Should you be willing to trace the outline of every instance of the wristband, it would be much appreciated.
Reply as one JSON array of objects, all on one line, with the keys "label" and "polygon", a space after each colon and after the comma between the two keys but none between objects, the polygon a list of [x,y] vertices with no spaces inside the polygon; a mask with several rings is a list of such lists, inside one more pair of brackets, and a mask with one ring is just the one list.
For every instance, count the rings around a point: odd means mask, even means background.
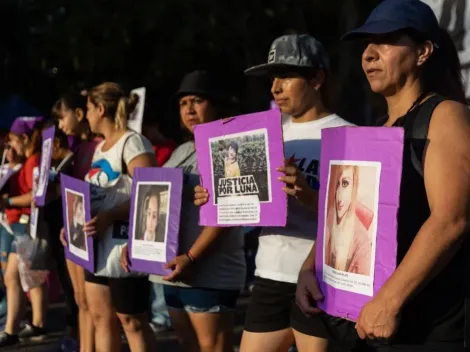
[{"label": "wristband", "polygon": [[189,250],[186,254],[188,258],[189,258],[192,263],[196,262],[195,261],[195,258],[190,252]]},{"label": "wristband", "polygon": [[8,207],[11,207],[12,206],[12,202],[11,198],[8,198],[7,201]]}]

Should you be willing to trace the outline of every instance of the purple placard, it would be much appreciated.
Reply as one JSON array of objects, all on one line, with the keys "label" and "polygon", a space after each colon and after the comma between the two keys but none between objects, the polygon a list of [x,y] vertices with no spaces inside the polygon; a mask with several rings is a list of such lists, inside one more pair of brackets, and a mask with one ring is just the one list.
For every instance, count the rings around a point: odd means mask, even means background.
[{"label": "purple placard", "polygon": [[45,130],[42,135],[42,143],[41,158],[40,167],[39,182],[35,197],[36,204],[39,206],[44,206],[46,197],[48,183],[49,181],[49,174],[51,162],[53,146],[55,131],[55,126],[51,126]]},{"label": "purple placard", "polygon": [[95,263],[94,256],[94,247],[93,238],[87,236],[83,230],[83,225],[91,220],[90,193],[90,186],[87,182],[73,178],[64,174],[60,174],[61,182],[64,226],[66,238],[68,245],[65,252],[67,258],[90,272],[94,272]]},{"label": "purple placard", "polygon": [[[355,321],[364,305],[377,293],[396,268],[397,238],[397,216],[399,204],[404,138],[403,128],[371,127],[339,127],[322,130],[318,227],[315,267],[321,290],[325,297],[324,301],[318,304],[321,309],[331,315]],[[348,239],[347,234],[352,234]]]},{"label": "purple placard", "polygon": [[178,250],[180,217],[182,197],[183,169],[179,168],[138,168],[134,170],[132,189],[129,231],[129,251],[130,267],[132,271],[148,273],[159,275],[168,275],[171,271],[164,268],[164,265],[176,257]]},{"label": "purple placard", "polygon": [[200,208],[200,225],[209,226],[285,226],[286,222],[287,202],[286,195],[282,189],[284,185],[278,178],[284,174],[275,169],[284,164],[283,144],[281,122],[281,114],[279,110],[270,110],[221,120],[194,126],[198,166],[201,177],[201,184],[209,191],[209,201]]}]

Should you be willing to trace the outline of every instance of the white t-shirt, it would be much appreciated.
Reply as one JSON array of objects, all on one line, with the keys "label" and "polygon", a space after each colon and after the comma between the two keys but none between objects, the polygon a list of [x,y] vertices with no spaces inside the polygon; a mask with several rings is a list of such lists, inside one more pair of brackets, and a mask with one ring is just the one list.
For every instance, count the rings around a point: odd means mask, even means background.
[{"label": "white t-shirt", "polygon": [[[292,197],[288,197],[288,211],[286,227],[268,227],[263,229],[260,235],[258,252],[256,258],[256,270],[255,275],[266,279],[290,283],[297,283],[300,268],[312,248],[317,232],[317,219],[312,213]],[[287,159],[294,158],[298,167],[306,178],[312,188],[319,190],[319,169],[321,130],[327,128],[343,126],[352,124],[334,114],[317,120],[303,123],[296,123],[289,117],[283,119],[284,152]]]},{"label": "white t-shirt", "polygon": [[[98,211],[108,210],[130,199],[132,181],[126,170],[129,163],[139,155],[154,153],[151,143],[143,136],[133,131],[128,131],[107,151],[102,150],[105,140],[96,147],[91,167],[84,180],[90,183],[91,212],[94,214]],[[98,252],[95,275],[110,277],[122,277],[129,276],[122,271],[119,261],[121,246],[128,242],[128,221],[118,221],[108,228],[104,234],[100,234],[95,248]]]}]

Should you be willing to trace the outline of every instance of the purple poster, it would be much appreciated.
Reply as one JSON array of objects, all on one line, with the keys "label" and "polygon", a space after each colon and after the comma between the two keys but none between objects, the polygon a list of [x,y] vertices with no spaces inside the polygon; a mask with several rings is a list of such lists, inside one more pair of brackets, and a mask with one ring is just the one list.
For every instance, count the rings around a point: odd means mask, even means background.
[{"label": "purple poster", "polygon": [[63,214],[65,234],[68,245],[66,249],[66,257],[75,263],[89,271],[94,273],[94,255],[93,238],[87,236],[83,229],[85,224],[91,220],[90,195],[90,187],[89,183],[71,177],[64,174],[60,174],[63,205]]},{"label": "purple poster", "polygon": [[54,137],[55,133],[55,128],[56,127],[52,126],[44,130],[42,137],[42,146],[40,168],[39,181],[37,190],[35,196],[35,201],[38,206],[44,206],[46,197],[47,189],[49,178],[49,174],[51,162],[52,153]]},{"label": "purple poster", "polygon": [[399,203],[404,137],[403,128],[372,127],[339,127],[322,130],[318,227],[316,247],[316,272],[325,300],[318,306],[329,314],[355,321],[364,305],[377,293],[396,268],[397,236],[397,216]]},{"label": "purple poster", "polygon": [[129,252],[130,266],[133,271],[162,275],[167,275],[172,271],[164,269],[164,265],[176,257],[178,249],[178,242],[182,196],[183,170],[179,168],[138,168],[134,171],[132,188],[129,233]]},{"label": "purple poster", "polygon": [[200,208],[200,225],[211,226],[286,226],[286,195],[282,189],[284,185],[278,178],[283,175],[276,169],[284,164],[283,142],[281,124],[281,115],[279,110],[270,110],[262,112],[225,119],[195,126],[195,138],[199,172],[202,186],[208,189],[209,195],[209,202]]}]

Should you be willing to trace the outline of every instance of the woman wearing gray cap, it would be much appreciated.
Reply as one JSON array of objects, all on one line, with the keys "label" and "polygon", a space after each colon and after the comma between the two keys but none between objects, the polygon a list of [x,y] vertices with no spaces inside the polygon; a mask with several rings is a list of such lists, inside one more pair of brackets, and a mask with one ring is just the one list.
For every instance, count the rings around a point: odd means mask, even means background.
[{"label": "woman wearing gray cap", "polygon": [[[303,312],[312,315],[309,320],[299,311],[293,313],[293,327],[305,336],[305,347],[310,340],[316,342],[325,329],[328,333],[330,342],[346,351],[355,345],[357,337],[369,340],[367,344],[371,351],[464,351],[464,334],[467,263],[468,252],[464,245],[469,226],[470,190],[470,111],[466,105],[460,74],[460,67],[456,50],[448,34],[440,28],[430,7],[418,0],[384,0],[371,14],[362,27],[347,34],[344,39],[363,39],[366,45],[362,57],[362,66],[372,90],[385,97],[389,112],[378,125],[404,127],[406,139],[404,151],[398,222],[397,269],[373,299],[363,307],[356,324],[322,314],[311,303],[323,299],[318,287],[314,271],[315,247],[303,266],[299,279],[297,301]],[[322,351],[306,347],[299,351]]]},{"label": "woman wearing gray cap", "polygon": [[[272,94],[283,115],[283,134],[286,165],[278,169],[286,175],[281,180],[286,183],[284,189],[289,196],[287,223],[286,227],[264,228],[260,234],[258,251],[256,257],[256,270],[252,298],[247,311],[241,346],[241,352],[261,351],[266,352],[287,351],[297,337],[291,329],[290,317],[299,271],[315,239],[317,222],[316,218],[318,198],[318,187],[321,129],[348,125],[349,123],[330,111],[326,104],[324,83],[329,71],[328,56],[322,44],[311,36],[294,34],[277,38],[271,46],[268,56],[268,63],[248,69],[245,74],[267,76],[272,78]],[[198,187],[196,204],[207,202],[207,193]]]}]

